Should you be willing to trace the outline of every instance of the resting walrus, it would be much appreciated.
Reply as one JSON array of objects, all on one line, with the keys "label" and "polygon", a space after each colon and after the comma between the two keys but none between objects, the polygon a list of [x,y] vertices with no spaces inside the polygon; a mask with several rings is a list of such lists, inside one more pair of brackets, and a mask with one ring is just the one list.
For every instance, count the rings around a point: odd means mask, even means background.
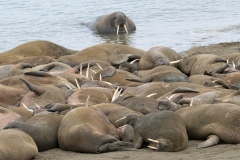
[{"label": "resting walrus", "polygon": [[203,148],[212,146],[218,144],[220,141],[225,143],[234,144],[240,144],[240,118],[239,120],[240,114],[240,109],[238,105],[227,103],[219,103],[215,104],[205,104],[182,108],[175,112],[183,118],[186,124],[188,134],[190,139],[201,140],[205,140],[197,145],[197,148]]},{"label": "resting walrus", "polygon": [[[126,125],[121,127],[117,129],[109,122],[105,114],[98,110],[88,107],[80,107],[72,110],[67,113],[62,120],[58,132],[58,139],[60,148],[64,150],[79,152],[88,153],[98,153],[121,150],[133,150],[133,146],[130,142],[133,138],[134,131],[129,128],[129,126],[127,130]],[[121,138],[123,141],[118,140]]]},{"label": "resting walrus", "polygon": [[123,12],[114,12],[108,15],[105,15],[97,17],[96,19],[88,23],[87,22],[87,27],[91,30],[95,31],[99,34],[111,34],[115,33],[118,34],[119,32],[123,32],[125,31],[126,33],[137,30],[136,29],[136,27],[133,21],[126,16]]}]

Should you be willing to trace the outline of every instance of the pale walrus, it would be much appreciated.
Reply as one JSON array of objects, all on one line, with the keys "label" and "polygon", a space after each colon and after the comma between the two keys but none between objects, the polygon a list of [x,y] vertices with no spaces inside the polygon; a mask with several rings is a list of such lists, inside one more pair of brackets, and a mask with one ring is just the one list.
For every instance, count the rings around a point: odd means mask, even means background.
[{"label": "pale walrus", "polygon": [[114,12],[108,15],[105,15],[97,17],[96,19],[88,23],[87,22],[87,27],[91,30],[92,30],[99,34],[112,34],[116,33],[117,34],[120,32],[127,32],[125,33],[131,32],[136,30],[136,27],[133,21],[126,16],[123,12]]}]

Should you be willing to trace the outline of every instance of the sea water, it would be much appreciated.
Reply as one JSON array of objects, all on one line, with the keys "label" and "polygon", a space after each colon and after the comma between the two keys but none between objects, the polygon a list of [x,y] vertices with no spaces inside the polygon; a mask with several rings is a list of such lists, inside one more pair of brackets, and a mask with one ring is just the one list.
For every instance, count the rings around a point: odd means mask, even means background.
[{"label": "sea water", "polygon": [[[63,46],[70,49],[79,50],[98,44],[107,43],[115,43],[129,45],[140,49],[147,50],[152,47],[159,46],[164,46],[169,47],[178,52],[190,49],[191,47],[226,42],[240,41],[240,0],[203,0],[199,1],[187,0],[176,1],[172,0],[152,0],[148,1],[140,0],[123,0],[119,1],[111,0],[88,0],[84,1],[78,0],[10,0],[0,0],[0,53],[11,49],[19,45],[30,41],[39,40],[47,40]],[[116,11],[122,11],[131,19],[135,22],[137,29],[135,32],[127,35],[125,34],[119,36],[115,35],[98,35],[93,33],[83,24],[92,20],[96,17],[114,12]]]}]

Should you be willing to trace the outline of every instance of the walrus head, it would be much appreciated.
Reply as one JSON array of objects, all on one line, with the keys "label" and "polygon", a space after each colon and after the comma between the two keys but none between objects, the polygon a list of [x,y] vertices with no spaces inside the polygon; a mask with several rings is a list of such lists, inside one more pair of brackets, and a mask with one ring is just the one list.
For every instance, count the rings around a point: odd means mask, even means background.
[{"label": "walrus head", "polygon": [[115,29],[116,27],[117,32],[116,30],[117,36],[119,32],[123,32],[125,31],[128,35],[128,31],[126,25],[127,27],[127,18],[125,14],[121,12],[115,12],[111,14],[113,14],[113,16],[112,23],[114,27]]}]

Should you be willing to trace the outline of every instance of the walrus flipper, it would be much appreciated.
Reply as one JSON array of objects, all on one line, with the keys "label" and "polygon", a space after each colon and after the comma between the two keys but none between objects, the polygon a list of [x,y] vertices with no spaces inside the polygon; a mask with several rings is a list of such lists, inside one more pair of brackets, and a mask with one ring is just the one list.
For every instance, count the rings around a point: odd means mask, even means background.
[{"label": "walrus flipper", "polygon": [[198,150],[200,148],[204,148],[209,147],[215,145],[219,143],[220,139],[217,135],[211,135],[207,137],[209,138],[205,141],[198,144],[197,146]]}]

